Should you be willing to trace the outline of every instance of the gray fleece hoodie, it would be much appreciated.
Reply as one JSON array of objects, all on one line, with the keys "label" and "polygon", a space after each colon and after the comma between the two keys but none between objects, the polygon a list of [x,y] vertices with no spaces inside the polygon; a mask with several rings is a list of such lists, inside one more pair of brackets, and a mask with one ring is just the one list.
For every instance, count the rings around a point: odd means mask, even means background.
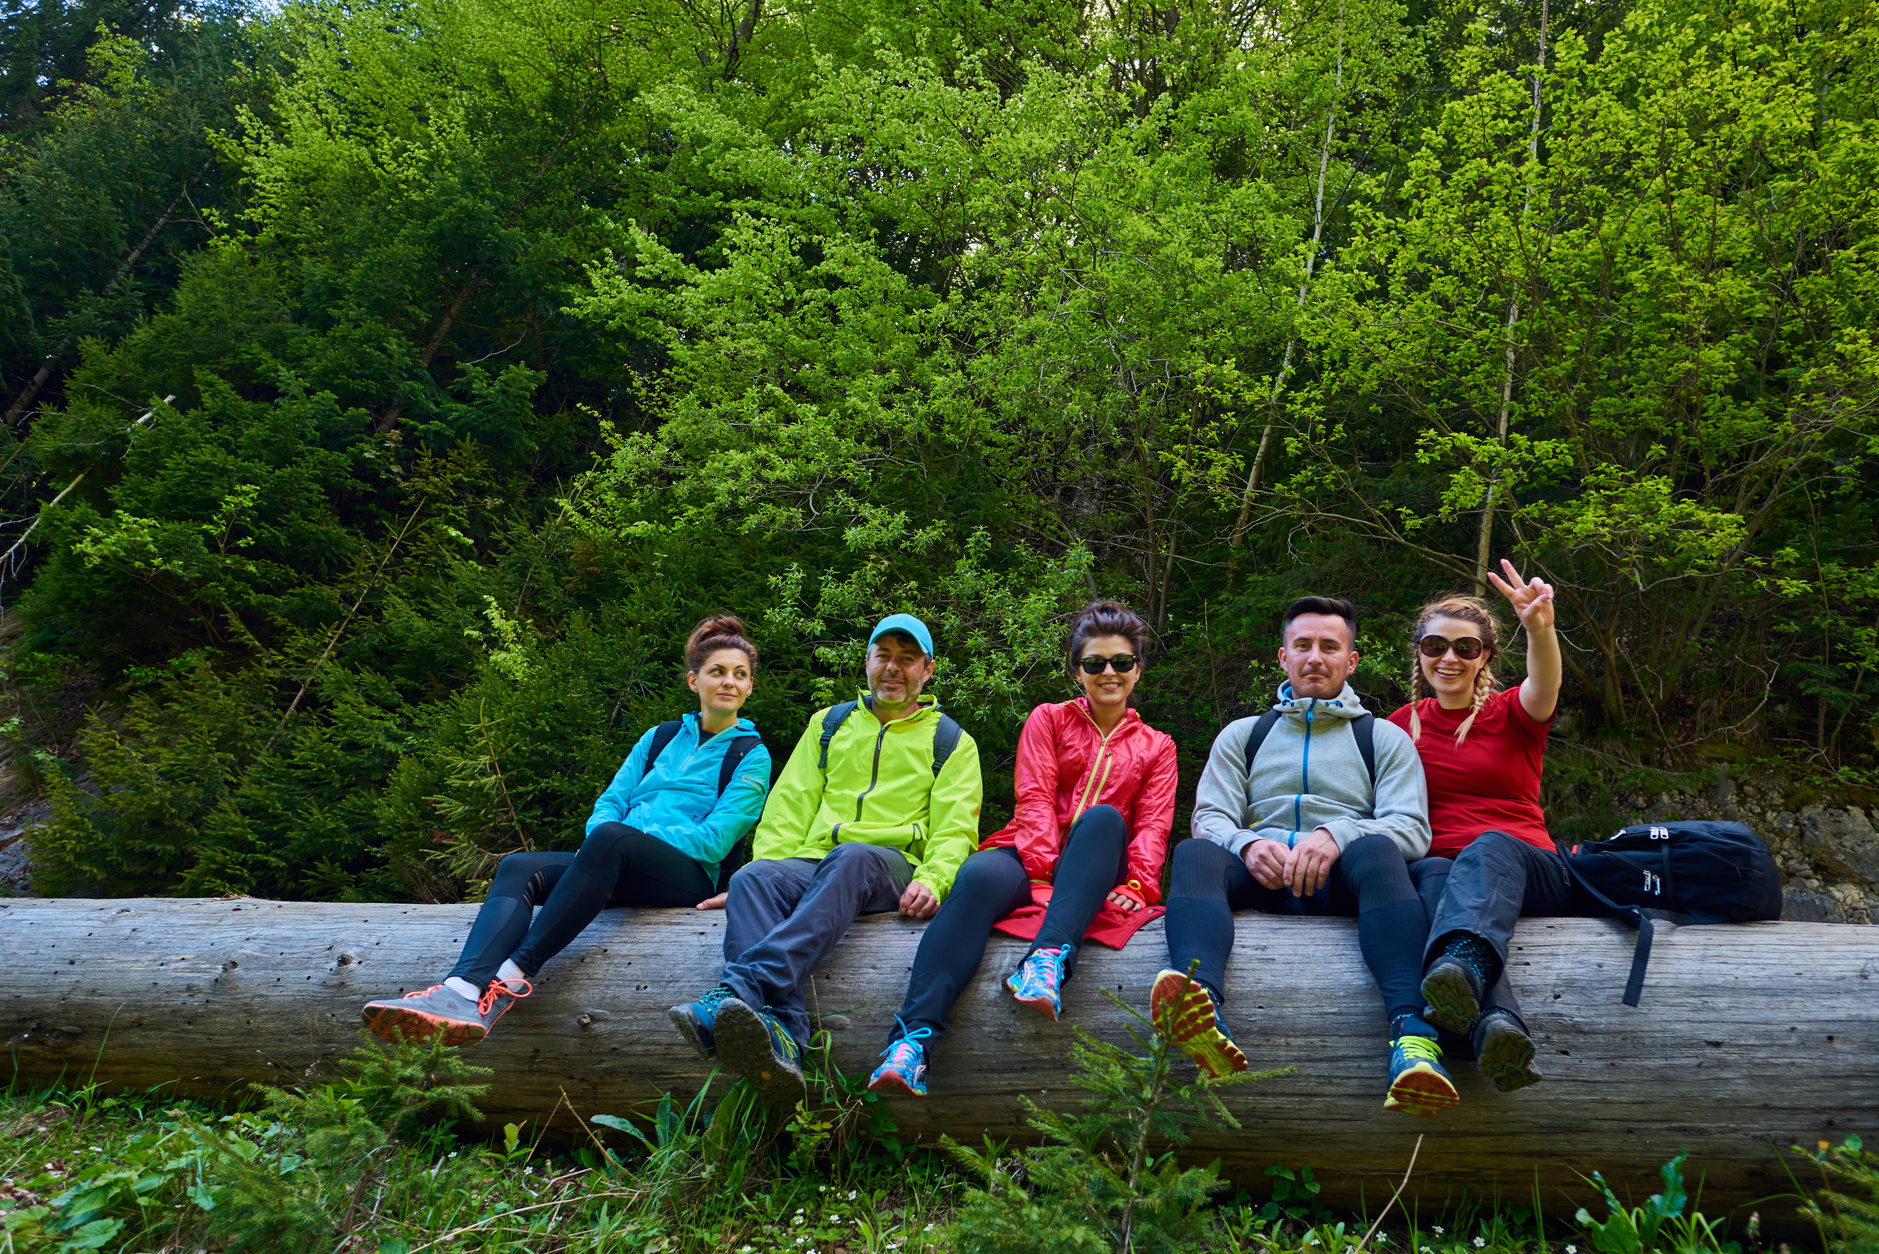
[{"label": "gray fleece hoodie", "polygon": [[1349,722],[1365,712],[1359,697],[1347,683],[1335,699],[1294,698],[1289,682],[1281,687],[1273,707],[1283,713],[1261,746],[1250,771],[1242,755],[1256,716],[1231,722],[1215,739],[1197,790],[1191,831],[1238,854],[1255,839],[1272,839],[1292,845],[1320,826],[1329,830],[1341,851],[1360,836],[1383,833],[1395,841],[1407,861],[1426,856],[1431,842],[1426,786],[1420,756],[1406,732],[1382,718],[1373,719],[1376,774],[1374,791]]}]

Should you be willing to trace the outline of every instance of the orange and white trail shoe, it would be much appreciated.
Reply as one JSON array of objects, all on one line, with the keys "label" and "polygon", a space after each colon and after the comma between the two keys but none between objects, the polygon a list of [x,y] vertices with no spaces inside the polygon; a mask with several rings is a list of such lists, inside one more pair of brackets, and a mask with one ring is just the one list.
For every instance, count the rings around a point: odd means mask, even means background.
[{"label": "orange and white trail shoe", "polygon": [[396,998],[367,1003],[361,1012],[368,1029],[391,1044],[403,1041],[427,1042],[440,1036],[448,1046],[466,1046],[480,1042],[515,1001],[533,993],[529,982],[493,980],[478,999],[473,1001],[443,983]]},{"label": "orange and white trail shoe", "polygon": [[1150,1017],[1156,1029],[1202,1069],[1217,1077],[1243,1071],[1248,1067],[1247,1059],[1234,1041],[1209,991],[1202,985],[1180,972],[1165,968],[1157,975],[1150,994]]}]

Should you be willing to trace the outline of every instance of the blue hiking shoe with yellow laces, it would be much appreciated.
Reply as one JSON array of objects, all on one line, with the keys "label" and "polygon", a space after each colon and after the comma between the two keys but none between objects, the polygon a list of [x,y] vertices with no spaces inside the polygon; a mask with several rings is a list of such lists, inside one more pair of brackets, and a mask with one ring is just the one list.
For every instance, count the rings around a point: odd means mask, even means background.
[{"label": "blue hiking shoe with yellow laces", "polygon": [[1389,1087],[1384,1108],[1433,1118],[1437,1111],[1455,1107],[1459,1102],[1459,1094],[1440,1061],[1443,1052],[1435,1038],[1421,1035],[1401,1035],[1393,1042],[1389,1062]]},{"label": "blue hiking shoe with yellow laces", "polygon": [[766,1103],[792,1108],[807,1096],[801,1065],[802,1047],[769,1008],[759,1010],[728,994],[716,1007],[714,1032],[719,1060],[727,1069],[750,1080]]},{"label": "blue hiking shoe with yellow laces", "polygon": [[885,1060],[872,1074],[867,1086],[870,1091],[883,1095],[921,1097],[927,1096],[926,1075],[928,1066],[925,1042],[932,1037],[932,1028],[923,1026],[908,1032],[903,1028],[903,1035],[891,1042],[881,1053]]},{"label": "blue hiking shoe with yellow laces", "polygon": [[1065,954],[1063,949],[1054,947],[1035,950],[1028,954],[1019,967],[1004,983],[1019,1003],[1036,1009],[1050,1020],[1056,1021],[1061,1011],[1061,990],[1064,978]]},{"label": "blue hiking shoe with yellow laces", "polygon": [[722,1003],[734,995],[728,987],[721,985],[706,993],[695,1002],[671,1007],[668,1012],[669,1018],[682,1035],[698,1050],[700,1057],[708,1059],[715,1053],[715,1033],[717,1012]]}]

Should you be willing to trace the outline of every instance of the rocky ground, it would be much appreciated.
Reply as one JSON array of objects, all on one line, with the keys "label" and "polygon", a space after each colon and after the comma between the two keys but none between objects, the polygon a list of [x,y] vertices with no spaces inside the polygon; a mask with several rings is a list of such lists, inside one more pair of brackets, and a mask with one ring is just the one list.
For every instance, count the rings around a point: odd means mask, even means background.
[{"label": "rocky ground", "polygon": [[0,894],[20,896],[33,895],[28,851],[22,837],[26,828],[45,821],[49,816],[49,805],[41,801],[18,806],[0,817]]}]

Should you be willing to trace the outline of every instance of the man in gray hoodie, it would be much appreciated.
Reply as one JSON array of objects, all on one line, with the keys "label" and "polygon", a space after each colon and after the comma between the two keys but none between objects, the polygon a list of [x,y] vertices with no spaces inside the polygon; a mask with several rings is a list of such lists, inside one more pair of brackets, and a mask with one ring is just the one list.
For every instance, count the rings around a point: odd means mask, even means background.
[{"label": "man in gray hoodie", "polygon": [[1174,849],[1166,921],[1171,963],[1158,977],[1151,995],[1151,1016],[1196,1063],[1219,1075],[1247,1066],[1220,1014],[1234,932],[1233,911],[1251,908],[1274,914],[1355,917],[1362,954],[1382,994],[1391,1040],[1387,1108],[1428,1116],[1459,1099],[1441,1063],[1435,1030],[1421,1019],[1420,956],[1428,931],[1427,916],[1406,864],[1425,855],[1431,842],[1426,787],[1419,755],[1406,732],[1369,714],[1348,682],[1358,663],[1353,606],[1339,598],[1305,597],[1288,606],[1278,659],[1287,677],[1270,711],[1230,723],[1216,738],[1198,788],[1192,819],[1193,837]]}]

